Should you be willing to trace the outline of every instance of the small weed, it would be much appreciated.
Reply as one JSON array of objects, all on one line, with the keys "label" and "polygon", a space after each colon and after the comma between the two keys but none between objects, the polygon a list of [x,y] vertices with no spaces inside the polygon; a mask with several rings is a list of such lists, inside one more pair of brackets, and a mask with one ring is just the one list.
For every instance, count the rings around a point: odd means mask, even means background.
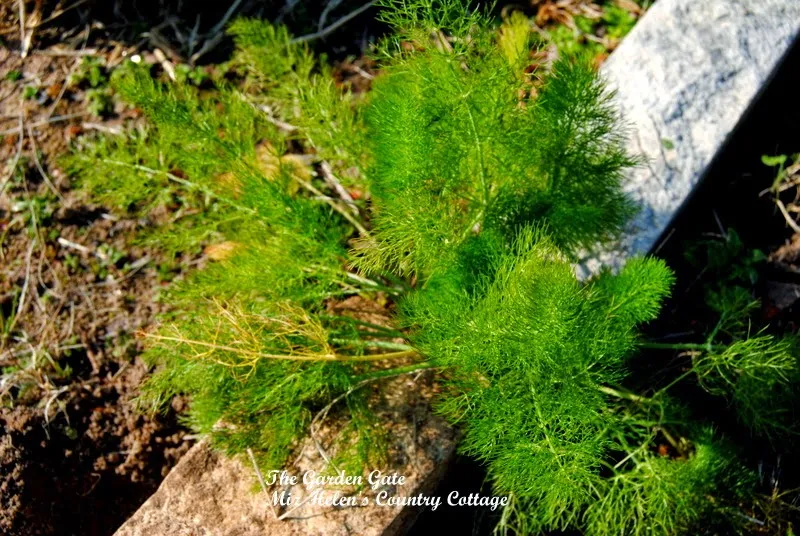
[{"label": "small weed", "polygon": [[115,249],[114,247],[107,244],[100,244],[97,249],[97,254],[101,259],[104,264],[108,266],[116,265],[123,259],[125,255],[121,252]]},{"label": "small weed", "polygon": [[170,262],[166,262],[158,264],[157,269],[157,273],[158,281],[162,283],[172,281],[175,277],[177,272],[177,268],[175,264]]},{"label": "small weed", "polygon": [[67,252],[64,259],[64,263],[70,272],[71,273],[78,273],[81,263],[80,258],[76,255]]},{"label": "small weed", "polygon": [[74,86],[87,86],[91,88],[96,88],[107,85],[109,80],[107,71],[101,58],[92,56],[88,56],[83,59],[79,67],[71,76],[68,83]]},{"label": "small weed", "polygon": [[709,239],[700,241],[687,247],[684,253],[685,258],[694,266],[700,270],[714,275],[714,286],[719,288],[738,285],[750,287],[758,281],[760,269],[767,258],[766,254],[759,249],[747,247],[734,229],[727,229],[724,235]]},{"label": "small weed", "polygon": [[6,78],[8,81],[15,82],[23,78],[23,75],[21,71],[15,70],[11,70],[6,74]]},{"label": "small weed", "polygon": [[175,67],[176,81],[181,84],[188,82],[196,86],[200,86],[211,79],[206,71],[200,67],[195,67],[193,68],[185,64],[180,64]]},{"label": "small weed", "polygon": [[[628,393],[621,385],[636,378],[630,360],[644,344],[637,326],[655,320],[674,279],[664,262],[650,258],[631,259],[618,273],[605,272],[587,282],[577,282],[571,262],[588,249],[617,240],[633,210],[621,184],[625,170],[637,162],[628,155],[618,115],[586,56],[607,48],[588,36],[604,24],[612,41],[630,29],[633,18],[612,9],[594,18],[577,17],[562,42],[573,51],[544,74],[533,105],[520,107],[531,27],[510,18],[499,42],[490,18],[457,0],[381,0],[381,18],[395,33],[376,47],[380,71],[366,100],[343,90],[332,81],[330,68],[284,29],[256,20],[238,20],[231,29],[237,49],[231,64],[247,78],[246,91],[228,85],[210,99],[199,91],[187,70],[182,84],[161,84],[145,69],[130,69],[112,81],[114,92],[149,116],[153,127],[122,140],[102,140],[74,158],[74,170],[90,170],[86,184],[123,210],[160,218],[156,239],[181,251],[204,251],[205,268],[170,286],[164,294],[174,309],[149,336],[145,359],[161,365],[142,388],[142,403],[161,408],[178,392],[192,397],[188,418],[196,431],[230,454],[252,449],[263,467],[282,465],[325,401],[344,399],[355,427],[349,440],[362,446],[352,456],[331,443],[332,458],[355,471],[374,465],[381,424],[358,385],[389,376],[437,367],[442,387],[436,410],[462,426],[461,451],[483,462],[496,493],[514,497],[501,524],[521,534],[573,529],[597,535],[688,532],[753,488],[753,475],[725,438],[684,408],[674,381]],[[699,358],[678,380],[691,377],[708,392],[728,398],[754,433],[772,434],[777,414],[758,413],[766,392],[786,393],[794,371],[793,341],[744,330],[753,303],[745,291],[722,291],[708,298],[721,317],[697,343],[649,346],[693,351]],[[742,288],[756,280],[763,253],[748,249],[733,231],[698,254],[698,261],[728,272],[723,282]],[[366,329],[362,321],[332,312],[331,305],[354,297],[374,303],[380,319]],[[109,273],[110,264],[91,259],[90,268],[101,279]],[[174,262],[156,266],[161,281],[174,277]],[[370,204],[351,199],[350,188],[369,194]],[[298,146],[314,148],[304,156],[291,151]]]},{"label": "small weed", "polygon": [[800,233],[800,226],[797,222],[796,215],[800,210],[800,153],[791,158],[786,155],[762,156],[762,163],[773,168],[777,168],[775,178],[770,188],[761,192],[762,195],[770,193],[777,207],[780,211],[789,227],[796,233]]},{"label": "small weed", "polygon": [[629,33],[637,22],[637,18],[629,11],[615,4],[604,6],[604,12],[602,20],[606,27],[608,36],[615,39],[619,40]]},{"label": "small weed", "polygon": [[91,114],[97,117],[104,117],[111,113],[113,109],[113,102],[110,90],[107,88],[92,88],[86,90],[86,95],[87,107]]}]

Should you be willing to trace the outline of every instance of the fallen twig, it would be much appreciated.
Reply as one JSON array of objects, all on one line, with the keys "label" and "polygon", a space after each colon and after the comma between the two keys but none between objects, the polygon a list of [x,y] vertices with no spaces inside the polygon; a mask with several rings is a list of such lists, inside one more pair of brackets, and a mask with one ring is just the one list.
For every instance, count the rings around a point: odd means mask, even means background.
[{"label": "fallen twig", "polygon": [[51,191],[59,200],[63,202],[64,198],[54,185],[42,165],[38,153],[38,149],[33,134],[31,126],[28,126],[27,131],[32,146],[31,150],[35,165],[45,183]]},{"label": "fallen twig", "polygon": [[104,125],[100,123],[87,122],[83,122],[81,127],[86,130],[96,130],[105,133],[115,135],[122,135],[124,132],[122,128],[117,126],[110,126]]},{"label": "fallen twig", "polygon": [[87,247],[77,243],[73,242],[62,237],[60,237],[56,240],[59,244],[65,247],[76,250],[82,253],[90,254],[91,250]]},{"label": "fallen twig", "polygon": [[275,510],[275,506],[273,502],[269,500],[268,489],[265,482],[254,455],[252,449],[248,447],[246,451],[250,459],[256,473],[257,478],[262,489],[262,490],[267,497],[268,503],[270,504],[273,515],[275,519],[279,519],[277,513]]},{"label": "fallen twig", "polygon": [[18,0],[19,15],[20,37],[20,45],[21,47],[20,54],[23,59],[27,56],[26,41],[25,22],[26,16],[24,4],[24,0]]},{"label": "fallen twig", "polygon": [[329,0],[320,16],[318,23],[317,30],[320,31],[324,28],[327,18],[331,12],[340,6],[343,0]]},{"label": "fallen twig", "polygon": [[10,168],[8,171],[8,175],[0,186],[0,196],[4,192],[7,185],[13,176],[21,156],[24,139],[23,133],[24,121],[24,117],[23,112],[20,112],[19,117],[19,124],[17,128],[20,135],[19,137],[17,150],[13,159],[10,164]]},{"label": "fallen twig", "polygon": [[300,36],[292,40],[292,43],[300,43],[307,42],[321,38],[331,33],[354,18],[363,13],[373,6],[375,0],[371,0],[365,4],[348,14],[342,17],[323,29],[317,32]]},{"label": "fallen twig", "polygon": [[194,65],[198,59],[215,48],[222,40],[224,36],[222,30],[232,15],[239,7],[242,0],[235,0],[231,5],[222,18],[206,35],[211,37],[207,37],[199,51],[190,57],[190,64]]},{"label": "fallen twig", "polygon": [[277,17],[276,18],[276,23],[280,23],[286,15],[290,14],[300,2],[300,0],[286,0]]},{"label": "fallen twig", "polygon": [[324,161],[320,165],[320,166],[324,180],[336,191],[339,196],[350,208],[354,215],[358,215],[359,211],[352,197],[346,189],[341,184],[334,174],[329,163]]},{"label": "fallen twig", "polygon": [[776,199],[776,203],[784,218],[787,223],[796,233],[800,233],[800,227],[789,214],[784,204],[780,199]]},{"label": "fallen twig", "polygon": [[57,10],[51,14],[48,18],[38,23],[38,27],[54,20],[59,17],[65,13],[78,7],[88,2],[90,0],[79,0],[71,5],[65,8]]},{"label": "fallen twig", "polygon": [[76,56],[80,57],[89,56],[94,56],[99,54],[99,50],[91,48],[91,49],[72,50],[66,49],[57,49],[35,50],[31,54],[43,56]]},{"label": "fallen twig", "polygon": [[171,62],[167,58],[163,51],[159,48],[156,48],[152,51],[155,57],[172,81],[176,81],[176,76],[174,68]]},{"label": "fallen twig", "polygon": [[[43,0],[36,0],[33,11],[28,19],[27,23],[21,24],[21,28],[23,35],[23,39],[21,51],[21,57],[23,58],[27,57],[35,31],[38,27],[41,21],[41,17]],[[22,19],[25,15],[24,4],[24,0],[19,0],[20,8],[20,18]],[[30,28],[29,32],[25,33],[25,28]]]},{"label": "fallen twig", "polygon": [[[30,124],[30,128],[35,128],[52,123],[65,121],[89,115],[89,112],[79,112],[81,113],[67,114],[53,117]],[[20,119],[20,125],[16,127],[2,131],[0,131],[0,136],[5,136],[24,132],[22,123],[22,119]]]}]

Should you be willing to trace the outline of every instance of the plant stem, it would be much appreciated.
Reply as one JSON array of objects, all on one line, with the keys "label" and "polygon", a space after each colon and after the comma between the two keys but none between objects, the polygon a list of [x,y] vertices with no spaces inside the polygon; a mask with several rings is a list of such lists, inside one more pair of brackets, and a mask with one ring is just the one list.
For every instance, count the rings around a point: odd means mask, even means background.
[{"label": "plant stem", "polygon": [[598,390],[604,393],[609,395],[620,399],[624,399],[636,402],[650,402],[652,399],[631,392],[626,390],[614,388],[608,386],[604,386],[600,385],[602,386],[598,386]]},{"label": "plant stem", "polygon": [[268,359],[298,361],[312,361],[323,362],[327,361],[350,362],[375,361],[387,359],[395,359],[420,355],[414,348],[401,351],[359,356],[351,356],[335,354],[318,354],[314,355],[294,354],[280,354],[264,353],[252,350],[202,341],[186,339],[179,337],[173,337],[144,332],[139,332],[143,336],[154,340],[184,344],[191,347],[196,346],[218,351],[234,353],[256,359]]},{"label": "plant stem", "polygon": [[357,382],[362,382],[381,378],[406,374],[420,370],[440,368],[444,368],[444,366],[435,364],[429,361],[421,362],[401,367],[383,370],[378,371],[354,377],[353,380]]},{"label": "plant stem", "polygon": [[725,346],[713,345],[709,343],[667,343],[643,342],[638,345],[640,348],[655,349],[689,350],[712,351],[716,349],[722,348]]},{"label": "plant stem", "polygon": [[412,348],[412,349],[394,352],[376,354],[361,356],[342,356],[337,359],[341,361],[369,361],[389,359],[397,359],[407,357],[413,357],[419,355],[418,351]]},{"label": "plant stem", "polygon": [[383,341],[346,339],[334,338],[330,340],[332,343],[346,346],[361,347],[369,347],[380,348],[404,351],[410,350],[414,350],[414,348],[406,344]]},{"label": "plant stem", "polygon": [[188,188],[200,191],[236,209],[252,214],[258,214],[253,208],[241,205],[225,197],[202,185],[186,180],[166,171],[151,168],[137,164],[133,164],[109,159],[105,159],[101,162],[113,165],[131,168],[151,175],[162,175],[174,182],[182,185]]}]

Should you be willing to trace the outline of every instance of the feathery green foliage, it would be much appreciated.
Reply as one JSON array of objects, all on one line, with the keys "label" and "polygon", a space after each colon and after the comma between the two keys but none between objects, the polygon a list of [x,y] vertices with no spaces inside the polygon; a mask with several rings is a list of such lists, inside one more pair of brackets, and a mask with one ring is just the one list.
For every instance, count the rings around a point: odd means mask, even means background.
[{"label": "feathery green foliage", "polygon": [[756,434],[770,436],[776,434],[796,433],[795,412],[799,366],[797,361],[798,343],[795,337],[786,337],[779,339],[770,335],[759,335],[737,341],[720,349],[707,352],[695,360],[693,367],[702,386],[711,393],[729,398],[734,405],[737,415],[746,426]]},{"label": "feathery green foliage", "polygon": [[753,435],[774,440],[784,440],[797,435],[796,416],[800,367],[798,356],[800,349],[795,335],[777,336],[768,332],[769,326],[760,325],[752,319],[760,304],[753,296],[749,287],[757,282],[760,268],[767,256],[759,250],[747,248],[734,230],[729,229],[718,239],[705,240],[688,249],[687,258],[708,273],[712,281],[705,290],[705,301],[708,308],[715,313],[714,321],[708,329],[703,343],[684,345],[678,344],[665,346],[680,350],[682,346],[696,353],[692,361],[692,370],[700,386],[708,392],[728,400],[737,418]]},{"label": "feathery green foliage", "polygon": [[[648,430],[659,421],[645,421],[628,430],[623,414],[614,410],[619,403],[602,389],[619,383],[625,375],[625,360],[635,347],[635,325],[653,318],[671,283],[671,274],[662,263],[650,260],[633,261],[617,276],[606,274],[588,286],[579,285],[562,253],[540,232],[523,230],[513,248],[499,257],[495,272],[472,296],[462,295],[460,305],[435,326],[421,322],[419,341],[412,335],[414,345],[452,369],[451,392],[439,409],[455,421],[462,423],[466,432],[461,444],[462,451],[485,462],[498,492],[512,495],[519,510],[515,527],[525,533],[549,529],[564,529],[587,522],[593,533],[602,525],[602,516],[628,515],[632,517],[613,526],[646,525],[652,519],[668,524],[690,523],[696,518],[688,508],[676,513],[658,497],[672,490],[654,483],[680,473],[686,462],[663,460],[647,452]],[[615,457],[624,457],[628,448],[645,450],[634,464],[614,468],[615,476],[610,480],[602,475]],[[433,306],[419,297],[406,313],[413,322],[418,306],[425,317]],[[653,487],[637,489],[638,496],[625,492],[641,478]],[[630,500],[633,507],[626,509],[614,501]],[[644,445],[635,444],[636,438],[644,438]],[[714,474],[702,474],[712,482]],[[700,495],[690,500],[703,502]]]},{"label": "feathery green foliage", "polygon": [[[576,527],[592,534],[669,534],[688,529],[750,480],[723,443],[660,389],[648,398],[625,390],[629,360],[639,347],[638,326],[655,318],[673,280],[670,271],[657,259],[634,259],[618,274],[604,273],[585,284],[577,281],[570,263],[579,252],[616,239],[632,209],[621,188],[622,172],[636,161],[623,150],[623,132],[606,91],[589,66],[567,61],[555,63],[535,98],[527,97],[524,55],[531,43],[528,27],[513,16],[497,34],[488,18],[457,0],[383,0],[381,15],[394,33],[375,49],[381,73],[367,97],[336,88],[326,64],[281,28],[247,19],[230,27],[238,48],[231,65],[245,80],[237,85],[218,80],[219,92],[210,97],[189,84],[163,85],[141,69],[129,69],[112,81],[117,92],[145,112],[153,127],[123,141],[101,141],[73,158],[73,170],[123,210],[148,213],[168,202],[203,211],[158,228],[153,234],[176,248],[204,248],[207,265],[171,288],[166,298],[174,308],[150,337],[149,359],[160,366],[144,388],[143,402],[159,407],[178,394],[190,395],[189,424],[231,455],[252,448],[266,469],[285,461],[317,412],[344,399],[350,423],[340,434],[334,462],[353,471],[383,462],[382,433],[362,386],[366,381],[436,365],[446,388],[437,408],[465,430],[461,450],[484,462],[497,492],[512,497],[499,527],[523,534]],[[732,395],[743,408],[758,404],[749,380],[765,370],[782,386],[789,347],[748,341],[694,364],[705,385]],[[349,299],[374,304],[389,301],[380,320],[340,312],[335,305]],[[754,362],[751,345],[771,359]],[[354,201],[347,189],[366,193]],[[91,177],[90,165],[104,178]]]},{"label": "feathery green foliage", "polygon": [[[420,16],[417,3],[397,2],[403,8],[390,12],[383,18],[406,33],[405,39],[421,39],[420,30],[439,28],[436,46],[421,46],[415,53],[392,52],[396,45],[387,44],[384,74],[376,81],[366,119],[374,152],[368,175],[375,211],[373,222],[375,243],[365,248],[359,265],[367,270],[393,269],[403,273],[429,273],[437,262],[450,262],[452,253],[471,235],[484,232],[501,235],[511,245],[518,229],[535,222],[548,223],[553,241],[567,253],[615,238],[632,209],[620,190],[621,171],[635,162],[624,152],[617,116],[607,100],[611,97],[587,65],[559,62],[535,101],[519,100],[521,62],[508,60],[508,39],[493,43],[478,14],[451,20],[456,2],[421,2],[428,7]],[[420,27],[427,13],[441,14],[440,24]],[[452,32],[454,43],[444,39],[441,32]],[[516,46],[522,41],[517,27]]]}]

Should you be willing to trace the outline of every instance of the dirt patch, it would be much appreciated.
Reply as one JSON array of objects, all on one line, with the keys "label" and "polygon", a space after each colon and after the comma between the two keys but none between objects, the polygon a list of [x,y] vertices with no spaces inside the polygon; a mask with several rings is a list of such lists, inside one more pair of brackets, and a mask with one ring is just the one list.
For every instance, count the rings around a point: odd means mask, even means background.
[{"label": "dirt patch", "polygon": [[6,534],[109,534],[155,490],[163,477],[189,447],[182,429],[176,426],[174,418],[146,418],[132,410],[131,396],[135,394],[143,368],[134,365],[115,377],[108,376],[82,385],[73,381],[64,397],[69,400],[62,415],[47,422],[40,407],[21,406],[0,410],[0,423],[3,435],[0,441],[0,492],[2,496],[1,531]]},{"label": "dirt patch", "polygon": [[[95,131],[113,132],[126,117],[124,108],[110,100],[100,116],[87,84],[70,83],[70,77],[83,68],[85,56],[56,53],[40,47],[23,61],[15,48],[0,49],[0,160],[8,164],[0,172],[0,474],[0,533],[12,535],[76,534],[97,535],[111,534],[158,486],[163,477],[192,444],[176,417],[183,401],[163,416],[138,413],[134,400],[149,368],[138,356],[141,344],[134,335],[163,310],[157,299],[165,280],[180,273],[181,259],[165,259],[157,252],[134,244],[134,237],[149,222],[117,217],[74,192],[66,175],[59,169],[58,158],[76,138]],[[103,68],[122,56],[124,45],[96,40],[88,30],[58,44],[58,49],[78,50],[90,44],[102,58]]]}]

